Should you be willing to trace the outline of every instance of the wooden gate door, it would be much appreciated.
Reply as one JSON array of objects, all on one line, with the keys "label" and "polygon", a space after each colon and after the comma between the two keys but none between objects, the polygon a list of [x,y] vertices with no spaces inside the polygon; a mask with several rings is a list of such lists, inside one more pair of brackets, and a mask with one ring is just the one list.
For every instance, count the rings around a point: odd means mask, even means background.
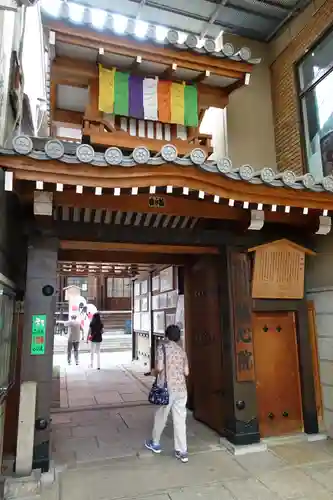
[{"label": "wooden gate door", "polygon": [[277,313],[259,313],[254,315],[253,326],[256,382],[258,403],[259,425],[261,437],[276,436],[301,431],[303,427],[298,356],[294,313],[285,312]]},{"label": "wooden gate door", "polygon": [[193,394],[194,417],[218,432],[222,432],[224,424],[223,412],[222,371],[221,313],[219,305],[220,301],[218,284],[219,276],[217,265],[213,258],[204,257],[195,264],[191,271],[191,284],[190,288],[191,298],[190,302],[191,314],[191,350],[190,355],[191,363]]}]

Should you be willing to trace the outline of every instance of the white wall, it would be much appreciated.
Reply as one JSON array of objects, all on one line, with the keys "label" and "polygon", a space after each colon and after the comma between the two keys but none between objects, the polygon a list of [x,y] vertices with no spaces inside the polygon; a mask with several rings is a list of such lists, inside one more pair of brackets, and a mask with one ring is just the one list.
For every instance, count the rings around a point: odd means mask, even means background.
[{"label": "white wall", "polygon": [[314,240],[316,245],[316,256],[309,258],[307,262],[306,275],[306,282],[307,298],[314,301],[316,316],[316,320],[318,351],[324,413],[324,425],[330,437],[333,438],[333,237],[329,235],[327,236],[319,236]]},{"label": "white wall", "polygon": [[227,108],[228,146],[229,156],[236,167],[249,163],[255,169],[266,167],[276,168],[275,136],[274,131],[273,108],[271,92],[271,80],[267,45],[261,43],[223,33],[223,42],[231,41],[236,49],[246,46],[251,48],[253,58],[261,58],[261,63],[254,66],[248,86],[244,86],[231,94]]},{"label": "white wall", "polygon": [[218,159],[228,155],[227,120],[227,110],[225,109],[215,108],[211,107],[206,111],[200,127],[200,133],[212,135],[212,143],[214,152],[210,159],[214,160]]},{"label": "white wall", "polygon": [[316,315],[317,338],[320,373],[324,413],[324,425],[329,436],[333,439],[333,287],[328,288],[316,289],[307,294],[308,299],[313,300],[315,305]]}]

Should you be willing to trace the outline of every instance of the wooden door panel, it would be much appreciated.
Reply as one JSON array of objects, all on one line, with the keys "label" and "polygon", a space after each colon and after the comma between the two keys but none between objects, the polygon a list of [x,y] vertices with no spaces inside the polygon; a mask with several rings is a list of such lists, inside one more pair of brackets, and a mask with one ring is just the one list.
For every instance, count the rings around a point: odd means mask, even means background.
[{"label": "wooden door panel", "polygon": [[302,415],[297,344],[294,317],[294,313],[283,312],[275,313],[255,314],[253,323],[254,341],[256,382],[260,432],[262,436],[282,435],[302,430]]},{"label": "wooden door panel", "polygon": [[222,367],[222,349],[219,300],[218,273],[213,260],[204,258],[192,268],[191,277],[191,333],[192,337],[191,348],[194,413],[195,418],[205,423],[218,432],[222,432],[224,424],[223,420]]}]

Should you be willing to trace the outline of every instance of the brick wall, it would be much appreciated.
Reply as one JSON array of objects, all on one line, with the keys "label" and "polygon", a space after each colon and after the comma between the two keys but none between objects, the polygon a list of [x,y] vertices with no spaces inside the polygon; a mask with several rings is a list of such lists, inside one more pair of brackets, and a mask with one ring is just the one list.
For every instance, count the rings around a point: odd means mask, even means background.
[{"label": "brick wall", "polygon": [[306,164],[303,155],[301,140],[301,130],[299,106],[295,70],[295,65],[333,23],[333,0],[313,0],[307,9],[289,24],[281,35],[270,44],[272,61],[271,70],[272,97],[275,127],[275,137],[277,164],[278,170],[292,170],[299,174],[304,173]]}]

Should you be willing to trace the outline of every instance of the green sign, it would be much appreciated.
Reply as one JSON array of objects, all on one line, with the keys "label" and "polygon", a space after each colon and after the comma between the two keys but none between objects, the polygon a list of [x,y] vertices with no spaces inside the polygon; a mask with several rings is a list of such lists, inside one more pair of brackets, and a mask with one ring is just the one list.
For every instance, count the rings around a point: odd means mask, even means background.
[{"label": "green sign", "polygon": [[31,355],[41,355],[45,354],[46,330],[46,315],[32,315],[32,328],[31,351]]}]

